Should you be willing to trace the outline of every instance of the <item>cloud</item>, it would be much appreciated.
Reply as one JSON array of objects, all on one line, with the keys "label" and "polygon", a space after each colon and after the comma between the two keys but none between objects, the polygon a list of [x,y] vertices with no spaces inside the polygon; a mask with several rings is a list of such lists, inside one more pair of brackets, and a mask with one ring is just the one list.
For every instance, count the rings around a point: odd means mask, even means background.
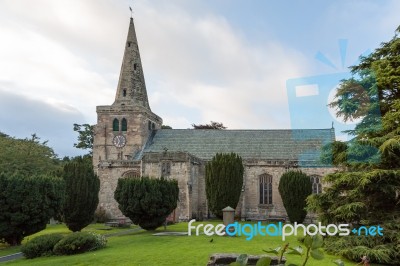
[{"label": "cloud", "polygon": [[53,148],[58,155],[63,156],[67,155],[71,156],[82,153],[72,146],[77,138],[77,134],[73,132],[73,123],[83,123],[85,117],[78,110],[70,106],[64,105],[53,105],[42,101],[30,99],[26,97],[8,92],[0,89],[0,116],[1,126],[0,131],[9,135],[21,138],[26,138],[35,133],[43,140],[49,140],[48,145]]},{"label": "cloud", "polygon": [[[274,40],[262,43],[252,44],[247,42],[243,32],[235,30],[224,17],[215,15],[194,16],[178,8],[164,12],[157,10],[158,6],[142,6],[142,11],[138,13],[136,25],[145,73],[151,77],[157,77],[159,82],[153,85],[152,90],[157,93],[150,93],[150,100],[154,110],[158,111],[161,116],[171,117],[170,113],[176,108],[184,109],[189,113],[200,113],[192,123],[203,123],[211,120],[224,122],[229,128],[264,128],[289,127],[289,123],[286,93],[286,79],[303,75],[307,69],[305,61],[300,53]],[[165,121],[175,127],[187,127],[191,125],[181,123],[175,124],[170,120]],[[258,111],[263,104],[262,112]],[[277,117],[276,113],[282,114]]]},{"label": "cloud", "polygon": [[[8,87],[19,94],[50,103],[57,103],[61,105],[71,105],[81,111],[88,121],[96,122],[95,105],[109,103],[114,96],[114,89],[118,74],[116,69],[109,69],[109,61],[116,61],[115,52],[122,50],[109,47],[108,36],[100,36],[101,29],[108,29],[107,23],[100,18],[101,12],[95,12],[96,16],[89,12],[91,6],[81,1],[75,1],[77,5],[72,5],[71,1],[41,1],[35,3],[20,1],[5,1],[0,4],[1,15],[0,32],[2,36],[2,42],[0,42],[0,82],[10,82],[19,87],[18,91]],[[94,10],[100,6],[91,1]],[[68,16],[62,12],[71,12]],[[45,12],[50,9],[54,12]],[[75,7],[71,11],[71,6]],[[97,28],[95,22],[99,24]]]},{"label": "cloud", "polygon": [[[193,123],[206,123],[211,120],[223,122],[229,128],[290,128],[290,123],[285,83],[287,79],[316,74],[326,69],[312,67],[313,59],[305,57],[297,48],[307,44],[307,40],[298,39],[302,44],[282,42],[278,34],[270,36],[261,28],[250,29],[248,25],[238,28],[239,22],[229,20],[229,16],[213,5],[207,5],[202,1],[187,1],[143,0],[134,3],[134,17],[151,109],[164,119],[164,123],[176,128],[188,128]],[[96,123],[95,106],[111,104],[114,99],[129,21],[129,1],[87,0],[47,0],[27,1],[2,0],[0,4],[0,88],[3,93],[45,105],[48,109],[92,124]],[[396,0],[382,7],[374,2],[359,4],[355,1],[349,1],[344,4],[330,4],[330,9],[321,14],[320,40],[329,35],[329,43],[342,33],[355,33],[354,39],[374,38],[383,29],[388,32],[388,26],[398,21]],[[0,120],[12,132],[17,132],[25,136],[37,129],[25,127],[13,130],[9,120]],[[24,106],[7,104],[9,111],[28,112]],[[352,41],[349,47],[363,53],[360,43],[355,49]],[[38,117],[42,116],[42,121],[50,120],[42,112],[37,112]],[[288,32],[284,34],[300,36],[301,32]],[[67,139],[74,139],[73,134],[65,128],[71,134]],[[260,20],[270,23],[267,17]],[[363,21],[359,25],[352,20]],[[285,30],[292,28],[286,24]],[[370,22],[362,16],[368,16]],[[371,34],[367,34],[371,25]]]}]

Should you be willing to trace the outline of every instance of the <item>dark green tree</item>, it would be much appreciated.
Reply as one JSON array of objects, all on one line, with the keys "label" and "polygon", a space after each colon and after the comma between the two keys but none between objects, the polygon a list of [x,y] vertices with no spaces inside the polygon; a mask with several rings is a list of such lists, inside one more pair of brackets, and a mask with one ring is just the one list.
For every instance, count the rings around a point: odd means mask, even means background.
[{"label": "dark green tree", "polygon": [[312,194],[312,184],[310,178],[304,173],[300,171],[288,171],[282,175],[280,180],[278,189],[288,216],[291,223],[297,222],[298,223],[302,223],[307,215],[307,211],[305,210],[307,197]]},{"label": "dark green tree", "polygon": [[65,191],[65,201],[63,205],[62,214],[64,221],[70,230],[74,232],[79,231],[91,223],[94,218],[94,213],[97,207],[99,200],[98,196],[100,185],[99,179],[93,170],[92,162],[90,156],[86,156],[84,157],[77,157],[65,164],[62,174],[65,181],[66,188]]},{"label": "dark green tree", "polygon": [[74,147],[85,150],[89,150],[89,154],[92,154],[93,145],[94,137],[94,125],[84,124],[74,124],[73,126],[73,130],[79,134],[78,137],[78,143],[74,143]]},{"label": "dark green tree", "polygon": [[172,129],[172,127],[168,125],[163,125],[162,124],[161,129]]},{"label": "dark green tree", "polygon": [[162,225],[165,221],[167,217],[177,206],[179,191],[177,180],[167,180],[163,178],[159,179],[155,179],[147,177],[143,177],[141,178],[120,178],[114,194],[114,197],[119,204],[119,208],[123,214],[131,219],[133,223],[138,225],[146,230],[154,230]]},{"label": "dark green tree", "polygon": [[0,173],[0,240],[3,239],[11,245],[20,245],[23,238],[30,235],[45,229],[46,225],[52,216],[53,218],[61,207],[64,189],[64,183],[61,178],[46,176],[11,175]]},{"label": "dark green tree", "polygon": [[243,174],[244,170],[241,157],[234,153],[226,154],[218,153],[213,158],[206,166],[206,195],[207,197],[209,210],[218,217],[222,219],[222,209],[228,206],[236,208],[241,194],[243,183]]},{"label": "dark green tree", "polygon": [[340,141],[334,141],[322,147],[322,149],[320,157],[321,162],[326,165],[331,165],[339,167],[341,166],[345,166],[347,162],[347,155],[346,150],[347,152],[348,147],[347,143]]},{"label": "dark green tree", "polygon": [[395,36],[388,42],[383,42],[379,48],[369,55],[365,57],[361,57],[360,64],[350,67],[353,77],[342,81],[333,102],[329,105],[338,110],[337,116],[343,117],[345,121],[349,120],[362,119],[351,132],[360,144],[368,145],[375,148],[380,151],[381,160],[374,164],[374,168],[387,168],[400,167],[400,140],[399,136],[400,100],[400,69],[399,65],[400,57],[400,40],[398,36],[400,32],[400,26],[396,31]]},{"label": "dark green tree", "polygon": [[356,261],[362,256],[367,255],[373,261],[386,264],[395,265],[400,259],[400,229],[399,208],[400,174],[400,170],[388,170],[376,169],[368,171],[355,171],[339,172],[325,176],[324,180],[330,184],[322,193],[308,198],[308,208],[318,213],[319,219],[325,224],[336,223],[334,224],[345,223],[350,224],[357,228],[360,226],[369,226],[380,225],[384,230],[383,236],[364,236],[350,235],[343,238],[339,237],[328,238],[326,242],[328,251]]},{"label": "dark green tree", "polygon": [[335,100],[329,105],[338,110],[337,116],[341,116],[346,120],[361,120],[350,133],[354,135],[354,139],[346,144],[346,149],[338,151],[333,150],[333,157],[341,157],[346,159],[341,161],[342,171],[324,177],[330,184],[322,194],[314,195],[308,198],[308,209],[317,212],[323,223],[347,223],[356,227],[379,225],[384,228],[384,236],[369,237],[354,235],[350,235],[343,238],[334,237],[328,238],[326,242],[328,251],[356,260],[365,255],[369,256],[372,262],[395,265],[400,261],[400,212],[400,199],[399,195],[400,187],[400,85],[400,50],[399,27],[396,31],[395,35],[390,41],[382,43],[380,47],[366,57],[362,57],[359,64],[350,68],[354,77],[350,79],[342,81],[337,92]]},{"label": "dark green tree", "polygon": [[211,121],[210,124],[203,124],[195,125],[197,124],[192,124],[192,127],[195,129],[226,129],[226,127],[221,122],[217,122]]}]

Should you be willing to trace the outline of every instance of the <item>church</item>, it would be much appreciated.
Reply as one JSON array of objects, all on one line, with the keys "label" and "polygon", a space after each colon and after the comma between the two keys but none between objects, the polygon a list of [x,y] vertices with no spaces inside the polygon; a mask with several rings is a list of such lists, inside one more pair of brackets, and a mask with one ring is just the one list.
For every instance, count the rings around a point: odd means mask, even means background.
[{"label": "church", "polygon": [[144,76],[133,19],[131,17],[115,99],[111,105],[97,107],[97,125],[95,126],[93,150],[93,166],[100,179],[99,207],[105,210],[109,216],[114,218],[123,216],[113,195],[119,178],[139,178],[143,176],[172,178],[178,180],[179,190],[179,201],[176,209],[171,216],[174,221],[186,221],[192,219],[205,219],[209,217],[205,188],[205,164],[217,153],[237,153],[242,157],[244,166],[244,181],[238,206],[230,206],[236,208],[236,216],[246,220],[258,217],[285,217],[286,213],[278,189],[280,177],[288,170],[298,169],[309,175],[313,185],[313,193],[320,193],[322,189],[321,178],[325,175],[334,171],[334,169],[319,162],[320,150],[322,146],[335,140],[334,128],[320,129],[256,130],[175,129],[162,129],[163,119],[152,111],[149,104]]}]

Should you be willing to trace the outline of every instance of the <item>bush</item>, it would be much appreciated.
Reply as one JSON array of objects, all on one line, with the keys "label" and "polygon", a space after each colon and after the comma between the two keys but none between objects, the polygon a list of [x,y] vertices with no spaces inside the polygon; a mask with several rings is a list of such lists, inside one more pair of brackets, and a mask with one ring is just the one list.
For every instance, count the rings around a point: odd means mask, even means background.
[{"label": "bush", "polygon": [[360,235],[355,235],[328,237],[326,240],[325,248],[327,252],[337,255],[340,255],[350,260],[357,261],[363,256],[369,256],[370,262],[388,265],[399,265],[400,257],[400,219],[392,221],[386,221],[379,225],[384,229],[383,237],[378,235],[373,237]]},{"label": "bush", "polygon": [[64,188],[64,183],[61,178],[46,176],[34,176],[16,175],[0,174],[0,238],[11,245],[20,245],[24,237],[35,233],[45,229],[47,223],[51,217],[54,217],[61,207]]},{"label": "bush", "polygon": [[106,238],[104,236],[93,233],[83,232],[75,232],[70,234],[65,237],[55,245],[53,252],[58,255],[70,255],[82,253],[99,249],[105,247],[107,242]]},{"label": "bush", "polygon": [[46,234],[48,235],[44,235],[36,237],[31,240],[21,248],[21,252],[23,253],[26,258],[31,259],[42,256],[46,256],[53,255],[53,250],[54,246],[64,237],[60,234]]},{"label": "bush", "polygon": [[297,222],[298,223],[302,223],[307,215],[307,211],[305,210],[306,204],[306,198],[312,194],[312,184],[309,177],[304,173],[300,171],[288,171],[282,175],[280,180],[278,189],[288,216],[291,223]]},{"label": "bush", "polygon": [[124,215],[130,218],[133,223],[138,225],[146,230],[154,230],[164,224],[167,217],[177,206],[179,191],[177,180],[151,179],[147,177],[143,177],[139,179],[125,178],[119,179],[117,187],[114,194],[114,197],[119,204],[119,208]]},{"label": "bush", "polygon": [[222,209],[229,206],[235,209],[239,201],[240,196],[243,184],[243,174],[244,170],[241,157],[234,153],[226,154],[217,153],[213,158],[206,166],[206,193],[209,209],[213,214],[222,219]]},{"label": "bush", "polygon": [[99,179],[93,170],[91,157],[78,157],[75,158],[64,166],[63,175],[66,184],[65,199],[63,207],[63,213],[64,221],[70,230],[74,232],[80,230],[93,222],[94,217],[94,213],[97,207],[99,201],[98,196],[100,185]]}]

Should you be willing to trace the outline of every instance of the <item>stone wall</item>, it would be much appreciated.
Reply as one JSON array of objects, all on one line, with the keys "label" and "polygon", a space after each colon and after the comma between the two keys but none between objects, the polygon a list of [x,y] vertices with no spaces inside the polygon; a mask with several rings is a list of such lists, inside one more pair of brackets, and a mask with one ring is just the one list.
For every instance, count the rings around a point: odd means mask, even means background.
[{"label": "stone wall", "polygon": [[[157,178],[162,177],[162,164],[166,162],[170,163],[170,174],[165,178],[173,178],[178,181],[179,191],[179,200],[177,209],[175,211],[175,221],[186,221],[192,219],[201,220],[208,217],[208,210],[205,186],[205,162],[195,157],[183,152],[165,152],[163,153],[148,153],[144,154],[142,161],[135,162],[131,160],[112,160],[100,161],[97,168],[97,172],[101,181],[101,185],[99,197],[100,206],[105,209],[114,217],[118,217],[122,215],[114,198],[114,193],[118,179],[128,172],[137,172],[139,176],[146,176]],[[309,175],[316,175],[323,176],[336,170],[335,168],[324,168],[318,167],[302,168],[290,167],[286,164],[274,163],[264,160],[252,160],[244,162],[244,189],[240,198],[238,206],[236,206],[236,215],[244,219],[249,219],[268,216],[286,216],[286,212],[283,205],[278,189],[280,178],[286,171],[297,169],[302,171]],[[267,174],[272,176],[272,204],[266,205],[260,204],[259,177],[263,174]]]},{"label": "stone wall", "polygon": [[[143,146],[147,141],[152,131],[149,127],[149,123],[154,124],[154,128],[157,129],[161,128],[162,119],[157,116],[150,111],[140,107],[120,106],[98,106],[97,109],[98,119],[95,127],[93,149],[93,163],[95,167],[102,161],[113,160],[130,160],[138,152],[142,150]],[[121,128],[121,122],[123,118],[127,119],[128,131],[113,131],[113,121],[116,117],[120,122],[120,130]],[[124,147],[120,148],[114,147],[113,140],[116,135],[122,135],[126,138],[126,143]]]},{"label": "stone wall", "polygon": [[203,214],[205,212],[199,210],[199,206],[204,207],[205,203],[203,194],[204,188],[204,181],[202,181],[204,173],[201,160],[182,152],[167,152],[163,153],[149,153],[145,154],[142,161],[143,175],[154,177],[158,178],[162,176],[162,164],[167,162],[170,163],[170,174],[163,177],[176,179],[178,181],[179,191],[179,199],[178,206],[175,212],[179,221],[187,221],[199,215],[199,213]]},{"label": "stone wall", "polygon": [[121,212],[118,207],[118,203],[114,200],[114,192],[117,186],[118,180],[121,177],[126,173],[133,171],[140,173],[140,165],[134,164],[133,163],[125,164],[114,162],[111,168],[106,165],[101,165],[98,169],[98,175],[100,180],[99,203],[99,207],[103,208],[112,218],[123,217]]},{"label": "stone wall", "polygon": [[[120,104],[121,105],[101,106],[97,107],[98,120],[94,130],[93,157],[93,167],[100,179],[99,206],[103,208],[113,217],[119,217],[123,214],[118,210],[118,205],[114,199],[114,192],[119,178],[129,171],[134,171],[141,177],[141,162],[133,160],[135,155],[141,151],[152,133],[153,128],[157,129],[161,128],[162,123],[162,119],[150,111],[150,110],[140,106],[132,106]],[[123,147],[117,147],[113,145],[113,140],[116,135],[123,135],[127,141]],[[119,121],[119,131],[113,131],[113,121],[116,117]],[[123,117],[127,120],[127,131],[122,131],[121,129]]]},{"label": "stone wall", "polygon": [[[267,214],[270,216],[286,216],[286,212],[283,205],[278,189],[280,178],[283,174],[289,170],[295,170],[297,169],[302,171],[308,175],[316,175],[323,176],[336,170],[335,168],[323,168],[319,167],[301,168],[292,168],[278,164],[279,165],[272,165],[266,161],[261,160],[259,161],[245,162],[244,165],[245,170],[244,173],[244,187],[245,185],[244,197],[243,194],[236,210],[236,212],[241,214],[242,218],[247,218],[263,216]],[[264,205],[260,204],[259,176],[263,174],[267,174],[272,176],[272,204],[268,205]]]}]

